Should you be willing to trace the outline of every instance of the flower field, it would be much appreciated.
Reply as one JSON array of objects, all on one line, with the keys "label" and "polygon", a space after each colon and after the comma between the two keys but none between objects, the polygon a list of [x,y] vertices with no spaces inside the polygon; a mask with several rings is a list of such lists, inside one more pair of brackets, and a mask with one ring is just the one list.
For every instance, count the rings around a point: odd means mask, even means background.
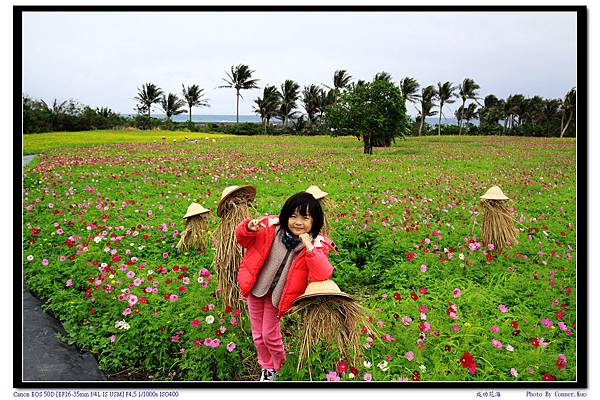
[{"label": "flower field", "polygon": [[[342,359],[325,344],[311,352],[310,369],[297,370],[301,322],[295,315],[281,320],[288,357],[280,373],[280,380],[379,381],[576,381],[576,140],[509,137],[428,137],[399,140],[393,148],[377,148],[372,156],[362,155],[362,144],[351,137],[213,137],[172,140],[168,133],[145,143],[109,143],[71,149],[70,141],[85,145],[84,132],[62,139],[62,149],[51,149],[43,135],[25,135],[23,148],[31,150],[30,136],[44,152],[23,169],[23,271],[29,290],[45,301],[47,311],[59,318],[68,334],[61,339],[93,353],[110,379],[224,381],[257,380],[259,372],[246,310],[232,309],[221,301],[212,264],[214,242],[200,252],[176,253],[175,246],[184,227],[183,214],[193,200],[214,211],[208,221],[212,230],[217,226],[216,206],[226,185],[252,184],[257,188],[254,215],[278,213],[286,197],[316,183],[337,205],[327,213],[339,252],[329,258],[335,268],[333,280],[367,307],[379,335],[363,330],[363,355],[357,362]],[[519,242],[499,250],[479,241],[482,217],[477,207],[478,197],[497,184],[510,199]]]}]

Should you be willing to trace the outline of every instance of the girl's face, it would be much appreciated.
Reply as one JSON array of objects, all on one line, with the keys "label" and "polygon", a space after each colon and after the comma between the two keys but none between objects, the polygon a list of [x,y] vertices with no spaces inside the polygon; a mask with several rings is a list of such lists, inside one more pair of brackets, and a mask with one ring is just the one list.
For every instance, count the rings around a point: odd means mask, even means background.
[{"label": "girl's face", "polygon": [[305,216],[300,213],[297,208],[288,219],[288,228],[291,233],[296,236],[305,233],[309,233],[312,228],[313,220],[312,216],[308,215]]}]

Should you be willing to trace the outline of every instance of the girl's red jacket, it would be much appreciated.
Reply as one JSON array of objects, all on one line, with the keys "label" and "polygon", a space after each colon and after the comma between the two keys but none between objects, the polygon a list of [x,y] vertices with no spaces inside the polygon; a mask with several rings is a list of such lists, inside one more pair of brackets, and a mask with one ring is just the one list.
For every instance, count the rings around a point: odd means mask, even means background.
[{"label": "girl's red jacket", "polygon": [[[336,250],[332,241],[321,233],[313,241],[314,250],[307,254],[305,247],[293,261],[289,269],[284,287],[280,299],[278,317],[283,316],[291,307],[295,299],[304,293],[309,281],[313,282],[326,280],[330,278],[333,272],[333,268],[328,259],[330,249]],[[238,274],[238,284],[243,297],[247,297],[254,285],[258,275],[269,253],[276,231],[279,226],[279,218],[275,216],[270,216],[262,222],[268,225],[254,232],[247,229],[247,225],[250,219],[246,219],[237,225],[235,233],[237,240],[241,247],[247,249],[240,266]]]}]

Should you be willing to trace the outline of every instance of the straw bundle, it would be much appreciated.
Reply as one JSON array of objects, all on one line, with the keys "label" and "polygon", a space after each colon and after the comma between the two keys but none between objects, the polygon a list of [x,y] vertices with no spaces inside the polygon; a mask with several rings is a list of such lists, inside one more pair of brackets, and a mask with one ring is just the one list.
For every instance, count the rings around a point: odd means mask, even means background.
[{"label": "straw bundle", "polygon": [[322,208],[324,213],[324,217],[323,226],[320,231],[327,236],[329,236],[331,231],[331,227],[328,219],[327,216],[328,213],[335,208],[335,204],[332,200],[327,197],[323,197],[318,200]]},{"label": "straw bundle", "polygon": [[289,314],[299,314],[302,320],[302,335],[297,370],[299,370],[309,357],[311,350],[318,343],[324,343],[338,350],[341,357],[357,361],[361,354],[360,334],[362,326],[371,327],[366,309],[359,304],[354,299],[338,296],[322,295],[298,300],[291,310]]},{"label": "straw bundle", "polygon": [[517,243],[517,235],[519,231],[515,226],[513,219],[507,204],[507,200],[479,199],[479,206],[483,211],[483,218],[481,240],[487,244],[492,243],[499,249],[508,244],[513,244]]},{"label": "straw bundle", "polygon": [[177,252],[187,251],[190,249],[199,249],[205,246],[209,235],[208,227],[206,217],[202,214],[192,216],[186,219],[185,227],[176,246]]},{"label": "straw bundle", "polygon": [[240,308],[242,304],[237,283],[237,274],[244,254],[243,250],[236,241],[235,234],[235,230],[237,225],[246,218],[252,218],[249,211],[247,197],[243,195],[231,196],[223,205],[223,211],[220,223],[214,233],[213,237],[217,244],[215,255],[213,261],[213,265],[218,278],[218,287],[225,303],[235,308]]}]

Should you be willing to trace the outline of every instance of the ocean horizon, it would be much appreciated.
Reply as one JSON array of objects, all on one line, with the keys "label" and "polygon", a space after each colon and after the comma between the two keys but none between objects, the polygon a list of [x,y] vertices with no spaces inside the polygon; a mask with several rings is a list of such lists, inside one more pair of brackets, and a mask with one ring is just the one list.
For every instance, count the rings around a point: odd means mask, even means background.
[{"label": "ocean horizon", "polygon": [[[236,123],[236,114],[192,114],[192,122],[203,123]],[[257,123],[261,122],[260,116],[255,114],[253,115],[245,115],[239,114],[239,122],[248,122]],[[174,122],[185,122],[189,120],[189,116],[186,114],[179,114],[171,117]],[[458,123],[457,118],[441,118],[441,125],[457,125]],[[424,119],[431,126],[438,124],[438,118],[434,117]],[[160,119],[166,119],[166,114],[151,114],[152,117]],[[478,126],[479,120],[471,120],[470,122]],[[132,117],[136,114],[120,114],[126,117]],[[273,119],[272,122],[279,122],[279,119]],[[414,121],[414,118],[410,118]]]}]

